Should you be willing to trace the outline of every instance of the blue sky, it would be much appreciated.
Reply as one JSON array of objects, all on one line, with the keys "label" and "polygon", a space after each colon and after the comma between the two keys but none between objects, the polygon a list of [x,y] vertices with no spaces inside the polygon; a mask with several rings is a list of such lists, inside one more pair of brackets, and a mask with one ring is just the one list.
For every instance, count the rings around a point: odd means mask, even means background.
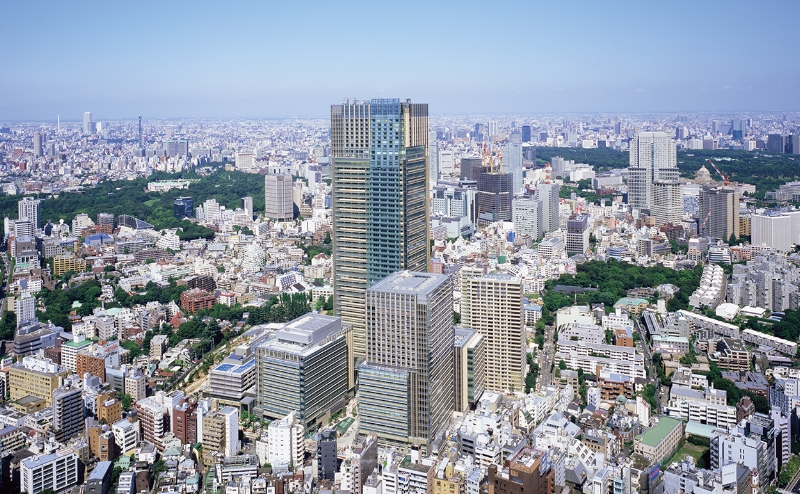
[{"label": "blue sky", "polygon": [[636,1],[582,2],[496,1],[427,2],[423,1],[365,2],[297,1],[231,2],[136,1],[120,2],[5,2],[0,21],[0,120],[80,118],[83,111],[92,111],[97,120],[123,118],[240,117],[326,116],[330,105],[344,98],[400,97],[429,103],[431,114],[503,113],[800,110],[799,1]]}]

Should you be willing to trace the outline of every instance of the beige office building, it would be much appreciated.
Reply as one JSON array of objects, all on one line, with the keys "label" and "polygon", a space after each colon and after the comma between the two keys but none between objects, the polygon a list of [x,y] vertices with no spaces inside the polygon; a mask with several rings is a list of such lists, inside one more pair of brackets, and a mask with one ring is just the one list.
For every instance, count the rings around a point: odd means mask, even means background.
[{"label": "beige office building", "polygon": [[485,389],[495,391],[517,391],[524,390],[524,374],[526,369],[522,281],[518,278],[503,274],[489,274],[479,277],[462,277],[462,303],[461,326],[478,331],[484,337],[485,355]]}]

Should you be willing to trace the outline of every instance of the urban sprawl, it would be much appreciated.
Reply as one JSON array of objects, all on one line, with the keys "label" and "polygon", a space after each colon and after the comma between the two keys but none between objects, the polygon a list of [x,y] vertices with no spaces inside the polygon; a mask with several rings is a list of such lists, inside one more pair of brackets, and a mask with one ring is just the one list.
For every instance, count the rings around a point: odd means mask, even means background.
[{"label": "urban sprawl", "polygon": [[486,116],[430,117],[428,105],[399,99],[348,100],[330,107],[330,119],[96,121],[89,111],[81,120],[0,124],[0,215],[4,216],[0,321],[0,492],[272,494],[310,493],[393,494],[734,494],[800,491],[800,371],[797,366],[800,325],[800,113]]}]

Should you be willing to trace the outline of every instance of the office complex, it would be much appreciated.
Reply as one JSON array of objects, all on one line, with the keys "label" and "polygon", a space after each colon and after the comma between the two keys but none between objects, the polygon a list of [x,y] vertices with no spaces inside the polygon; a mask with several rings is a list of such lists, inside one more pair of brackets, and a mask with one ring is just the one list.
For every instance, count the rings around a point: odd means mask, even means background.
[{"label": "office complex", "polygon": [[525,235],[530,237],[535,241],[542,237],[543,229],[543,201],[529,197],[513,199],[513,215],[512,219],[516,233],[519,235]]},{"label": "office complex", "polygon": [[535,199],[542,201],[542,206],[540,234],[547,232],[558,230],[560,226],[559,221],[559,213],[560,197],[559,199],[560,186],[555,183],[539,183],[536,188]]},{"label": "office complex", "polygon": [[483,393],[485,384],[485,338],[475,330],[460,327],[454,329],[454,366],[455,372],[454,389],[455,393],[454,410],[461,412],[466,412],[478,401]]},{"label": "office complex", "polygon": [[272,220],[283,221],[291,221],[294,217],[294,205],[292,193],[292,187],[293,185],[292,176],[288,174],[276,174],[265,174],[265,217]]},{"label": "office complex", "polygon": [[701,235],[728,241],[731,235],[735,237],[740,237],[739,206],[739,193],[732,187],[709,185],[704,185],[700,192],[699,201],[699,217],[701,224]]},{"label": "office complex", "polygon": [[333,233],[334,306],[335,314],[341,317],[343,324],[352,326],[354,356],[362,360],[366,353],[364,300],[366,287],[398,270],[427,271],[429,267],[428,178],[426,161],[428,152],[428,104],[414,104],[396,99],[377,99],[366,102],[349,100],[331,107],[331,125]]},{"label": "office complex", "polygon": [[479,174],[477,179],[478,185],[477,201],[478,205],[478,222],[480,226],[485,226],[497,221],[512,221],[512,215],[513,183],[513,175],[510,173],[505,173],[498,171],[487,171]]},{"label": "office complex", "polygon": [[52,404],[53,391],[59,387],[60,380],[67,375],[68,371],[50,360],[28,356],[23,358],[22,362],[18,362],[12,365],[8,373],[10,396],[10,400],[18,400],[30,396],[44,400],[47,407]]},{"label": "office complex", "polygon": [[209,395],[217,400],[222,404],[240,406],[246,394],[256,383],[256,359],[253,351],[247,345],[240,345],[236,350],[221,362],[210,370],[209,375],[210,390]]},{"label": "office complex", "polygon": [[34,230],[39,229],[41,225],[40,200],[30,197],[26,197],[18,202],[18,220],[30,221]]},{"label": "office complex", "polygon": [[629,203],[631,207],[648,212],[657,216],[657,221],[668,222],[682,216],[682,206],[680,188],[678,184],[679,172],[677,166],[677,154],[675,142],[664,132],[640,132],[630,141],[630,165],[628,171],[628,177]]},{"label": "office complex", "polygon": [[344,406],[350,380],[347,334],[350,328],[343,326],[340,318],[318,314],[307,314],[288,323],[273,334],[271,338],[256,348],[256,363],[257,404],[265,416],[278,420],[295,411],[298,421],[307,427],[326,423],[331,413]]},{"label": "office complex", "polygon": [[367,359],[359,368],[359,409],[361,431],[374,434],[382,440],[418,443],[430,445],[436,434],[445,426],[453,408],[453,353],[454,335],[452,323],[452,292],[449,278],[443,275],[404,271],[391,275],[368,289],[366,293],[367,321]]},{"label": "office complex", "polygon": [[468,180],[476,180],[480,173],[484,171],[484,166],[483,159],[479,157],[463,157],[460,166],[460,178]]},{"label": "office complex", "polygon": [[785,252],[790,251],[795,243],[793,233],[793,218],[789,215],[781,214],[778,212],[769,212],[762,214],[755,214],[751,216],[751,241],[752,245],[757,246],[770,247],[778,251]]},{"label": "office complex", "polygon": [[589,250],[589,243],[590,231],[588,222],[589,217],[585,215],[577,215],[567,221],[566,250],[568,254],[586,254]]},{"label": "office complex", "polygon": [[93,120],[92,113],[90,112],[84,112],[83,117],[83,135],[94,135],[96,132],[96,124]]},{"label": "office complex", "polygon": [[522,136],[520,132],[516,131],[509,136],[509,141],[505,147],[503,156],[505,170],[512,175],[512,195],[520,193],[523,187],[523,165]]},{"label": "office complex", "polygon": [[193,218],[194,214],[193,197],[177,197],[173,202],[174,215],[177,220],[182,220],[185,218]]},{"label": "office complex", "polygon": [[252,220],[254,216],[253,202],[253,198],[249,196],[241,198],[242,204],[242,209],[250,220]]},{"label": "office complex", "polygon": [[525,369],[525,345],[522,282],[519,278],[504,274],[489,274],[484,276],[464,277],[462,281],[461,323],[464,327],[476,330],[485,338],[485,389],[495,391],[523,390],[523,376]]},{"label": "office complex", "polygon": [[652,207],[650,211],[655,220],[655,225],[661,225],[669,223],[674,224],[680,223],[683,213],[683,197],[681,185],[678,180],[658,180],[653,183],[652,189],[653,193]]}]

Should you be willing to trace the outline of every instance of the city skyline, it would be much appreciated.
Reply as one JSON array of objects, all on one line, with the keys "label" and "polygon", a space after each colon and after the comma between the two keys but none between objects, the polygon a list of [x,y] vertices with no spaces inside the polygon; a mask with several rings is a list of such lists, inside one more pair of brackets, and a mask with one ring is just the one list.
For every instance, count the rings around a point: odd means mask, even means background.
[{"label": "city skyline", "polygon": [[[323,116],[325,107],[345,96],[402,94],[431,105],[432,115],[473,113],[713,111],[755,111],[788,110],[798,89],[798,65],[787,60],[779,47],[796,45],[799,35],[790,22],[800,10],[797,2],[782,2],[757,10],[742,2],[665,5],[618,4],[615,9],[586,2],[575,6],[580,15],[567,16],[556,6],[518,2],[497,10],[481,4],[413,4],[372,6],[312,4],[300,9],[291,5],[234,7],[203,4],[161,6],[159,16],[111,5],[96,9],[86,5],[11,6],[0,39],[15,48],[1,55],[5,66],[13,68],[0,76],[0,118],[12,121],[77,116],[90,109],[98,120],[151,115],[162,118],[302,117]],[[416,55],[417,71],[389,76],[390,61],[381,47],[399,42]],[[332,29],[356,19],[360,27],[359,36],[330,36]],[[416,19],[403,30],[385,30],[387,20],[412,15]],[[361,53],[362,64],[340,64],[343,53]],[[27,32],[32,21],[39,27],[34,37]]]}]

